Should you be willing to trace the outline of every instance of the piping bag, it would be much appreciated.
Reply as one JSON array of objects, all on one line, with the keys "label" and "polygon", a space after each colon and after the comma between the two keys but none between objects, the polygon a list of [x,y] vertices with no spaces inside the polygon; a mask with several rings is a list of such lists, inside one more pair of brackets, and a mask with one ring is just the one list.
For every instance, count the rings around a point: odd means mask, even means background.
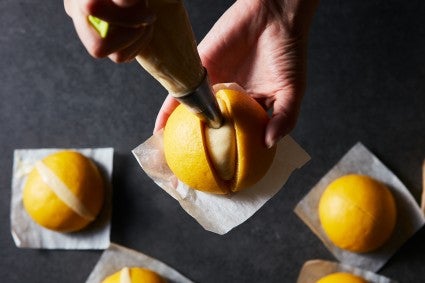
[{"label": "piping bag", "polygon": [[[155,12],[156,16],[156,20],[153,24],[153,34],[151,42],[135,57],[139,64],[167,89],[169,93],[181,103],[185,105],[211,128],[219,128],[223,122],[223,118],[212,90],[209,82],[206,69],[203,67],[198,53],[195,39],[188,15],[182,0],[154,0],[152,1],[146,1],[149,8]],[[108,23],[89,15],[88,19],[91,24],[99,33],[103,37],[107,36]]]}]

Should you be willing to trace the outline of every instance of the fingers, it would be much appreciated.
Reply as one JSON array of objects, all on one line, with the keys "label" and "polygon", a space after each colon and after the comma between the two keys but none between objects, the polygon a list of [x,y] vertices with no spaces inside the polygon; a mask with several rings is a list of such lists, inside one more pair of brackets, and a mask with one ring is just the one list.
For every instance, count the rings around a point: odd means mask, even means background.
[{"label": "fingers", "polygon": [[[118,63],[130,61],[149,43],[152,36],[152,23],[155,18],[150,10],[146,8],[145,1],[135,0],[64,0],[64,5],[66,13],[72,18],[75,28],[80,39],[90,55],[96,58],[108,57],[113,61]],[[102,38],[88,20],[88,15],[92,15],[108,22],[109,26],[107,37]]]},{"label": "fingers", "polygon": [[[134,40],[129,40],[129,44],[125,45],[118,33],[116,38],[120,38],[118,42],[123,47],[114,49],[106,43],[105,46],[108,46],[110,51],[106,50],[105,54],[111,54],[107,57],[113,61],[117,63],[129,62],[137,56],[149,43],[153,35],[153,29],[152,25],[147,27],[142,27],[142,30],[138,30],[138,34],[133,37],[135,38],[129,38]],[[115,52],[111,52],[114,50],[119,50]]]},{"label": "fingers", "polygon": [[273,105],[273,112],[272,116],[267,125],[265,135],[265,143],[268,148],[272,147],[281,139],[286,135],[294,128],[299,114],[301,99],[302,94],[297,96],[295,93],[288,93],[282,92],[276,95],[276,99]]},{"label": "fingers", "polygon": [[73,0],[79,8],[81,14],[94,16],[108,22],[111,24],[126,27],[137,27],[151,24],[155,19],[155,13],[146,6],[146,2],[143,0],[93,0]]},{"label": "fingers", "polygon": [[[266,128],[265,139],[265,143],[268,148],[272,147],[293,129],[297,120],[299,112],[301,98],[283,93],[281,93],[277,98],[273,106],[273,113]],[[180,104],[178,101],[170,95],[168,95],[163,104],[157,116],[153,132],[156,133],[164,127],[168,118],[176,107]]]},{"label": "fingers", "polygon": [[71,11],[72,9],[73,1],[71,0],[64,0],[64,7],[65,11],[67,14],[67,15],[71,17],[72,15]]},{"label": "fingers", "polygon": [[179,103],[175,98],[170,95],[168,95],[166,99],[165,99],[157,117],[154,128],[153,133],[157,132],[164,127],[169,117],[173,111],[179,104]]},{"label": "fingers", "polygon": [[113,26],[110,27],[106,38],[102,38],[90,24],[85,16],[80,14],[73,18],[74,24],[78,35],[83,44],[91,56],[98,58],[102,58],[114,54],[115,62],[122,62],[127,60],[129,58],[123,58],[123,54],[118,52],[133,45],[132,49],[136,48],[141,50],[144,46],[138,46],[149,38],[151,28],[147,27],[131,28],[124,28]]}]

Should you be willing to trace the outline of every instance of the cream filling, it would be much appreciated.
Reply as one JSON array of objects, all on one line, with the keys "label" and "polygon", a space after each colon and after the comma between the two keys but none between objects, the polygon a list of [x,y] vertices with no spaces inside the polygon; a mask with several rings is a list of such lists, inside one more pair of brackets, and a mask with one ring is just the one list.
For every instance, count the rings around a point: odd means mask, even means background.
[{"label": "cream filling", "polygon": [[207,149],[211,160],[216,171],[222,180],[231,180],[235,174],[236,168],[236,140],[235,131],[233,126],[230,122],[226,121],[220,128],[216,129],[205,127],[205,137]]},{"label": "cream filling", "polygon": [[76,213],[85,219],[91,221],[95,219],[95,215],[92,214],[83,204],[62,181],[58,177],[54,172],[41,161],[37,161],[35,166],[43,181],[43,182],[47,184],[61,201],[62,201]]},{"label": "cream filling", "polygon": [[123,267],[125,268],[121,269],[120,274],[120,279],[119,283],[131,283],[132,281],[131,282],[130,269],[127,267]]}]

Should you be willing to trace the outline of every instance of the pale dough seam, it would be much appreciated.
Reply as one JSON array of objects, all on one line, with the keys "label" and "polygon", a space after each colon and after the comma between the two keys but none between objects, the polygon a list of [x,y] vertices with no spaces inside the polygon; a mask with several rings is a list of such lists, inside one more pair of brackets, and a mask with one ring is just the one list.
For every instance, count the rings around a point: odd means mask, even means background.
[{"label": "pale dough seam", "polygon": [[60,200],[61,200],[68,206],[76,213],[87,220],[91,221],[95,219],[95,217],[83,204],[62,181],[58,178],[56,174],[41,161],[37,161],[35,166],[39,173],[42,179],[52,190]]},{"label": "pale dough seam", "polygon": [[128,267],[125,267],[121,270],[120,275],[120,283],[129,283],[133,282],[131,280],[130,271]]}]

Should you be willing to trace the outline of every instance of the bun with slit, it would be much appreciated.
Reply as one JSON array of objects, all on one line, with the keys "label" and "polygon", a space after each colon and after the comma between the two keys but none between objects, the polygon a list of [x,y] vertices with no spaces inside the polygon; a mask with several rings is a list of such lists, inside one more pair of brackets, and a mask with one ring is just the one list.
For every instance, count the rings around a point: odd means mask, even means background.
[{"label": "bun with slit", "polygon": [[96,165],[88,158],[78,152],[66,150],[54,153],[36,162],[34,168],[29,174],[23,189],[23,204],[25,209],[33,220],[40,225],[49,229],[61,232],[71,232],[79,230],[85,227],[90,223],[95,220],[103,205],[104,199],[104,184],[103,179]]},{"label": "bun with slit", "polygon": [[276,148],[268,149],[264,142],[265,129],[269,118],[264,109],[251,97],[245,93],[234,89],[221,89],[215,94],[221,111],[225,119],[223,126],[218,129],[209,128],[183,105],[177,107],[168,119],[164,131],[164,151],[167,164],[178,179],[192,188],[198,190],[216,194],[225,194],[242,190],[253,185],[263,177],[269,168],[273,160]]}]

